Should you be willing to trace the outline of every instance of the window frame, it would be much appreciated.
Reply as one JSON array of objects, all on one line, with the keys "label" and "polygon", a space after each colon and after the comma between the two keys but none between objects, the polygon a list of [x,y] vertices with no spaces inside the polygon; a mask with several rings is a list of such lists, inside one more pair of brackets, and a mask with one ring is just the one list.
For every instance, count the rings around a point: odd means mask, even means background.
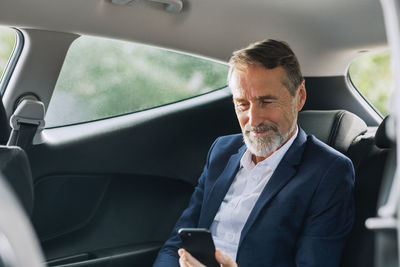
[{"label": "window frame", "polygon": [[6,66],[3,72],[3,74],[0,78],[0,92],[1,98],[4,94],[7,86],[9,82],[14,71],[18,61],[22,53],[25,42],[25,40],[22,32],[18,29],[14,27],[10,27],[10,29],[14,30],[16,35],[15,37],[16,39],[14,47]]}]

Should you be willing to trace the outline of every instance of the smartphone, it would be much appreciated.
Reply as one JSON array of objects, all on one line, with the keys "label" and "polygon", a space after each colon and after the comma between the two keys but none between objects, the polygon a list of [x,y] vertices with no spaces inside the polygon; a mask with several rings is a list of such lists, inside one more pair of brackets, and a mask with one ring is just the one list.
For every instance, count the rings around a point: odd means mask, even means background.
[{"label": "smartphone", "polygon": [[182,241],[183,247],[187,251],[200,262],[208,267],[220,267],[220,264],[216,261],[215,256],[215,247],[210,230],[199,228],[182,228],[177,231]]}]

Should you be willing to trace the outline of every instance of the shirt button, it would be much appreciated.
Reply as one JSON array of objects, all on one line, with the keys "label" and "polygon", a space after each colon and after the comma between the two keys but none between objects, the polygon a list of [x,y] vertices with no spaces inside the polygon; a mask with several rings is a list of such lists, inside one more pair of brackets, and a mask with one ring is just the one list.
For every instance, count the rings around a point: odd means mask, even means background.
[{"label": "shirt button", "polygon": [[226,237],[229,241],[232,241],[234,236],[233,235],[232,233],[228,233],[227,232]]}]

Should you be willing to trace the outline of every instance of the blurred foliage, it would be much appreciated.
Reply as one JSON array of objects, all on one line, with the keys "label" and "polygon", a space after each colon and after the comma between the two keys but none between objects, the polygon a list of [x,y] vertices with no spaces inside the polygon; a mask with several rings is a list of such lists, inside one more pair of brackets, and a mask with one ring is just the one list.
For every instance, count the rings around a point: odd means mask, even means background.
[{"label": "blurred foliage", "polygon": [[16,40],[16,35],[14,30],[10,28],[6,27],[0,26],[0,77],[2,77],[3,72],[6,66],[10,56],[13,50]]},{"label": "blurred foliage", "polygon": [[228,69],[227,65],[222,64],[208,60],[149,46],[126,42],[94,37],[80,37],[72,45],[68,52],[57,83],[46,117],[46,126],[51,127],[88,121],[134,112],[174,102],[208,92],[225,86]]},{"label": "blurred foliage", "polygon": [[358,58],[350,65],[349,72],[350,79],[354,85],[369,102],[384,116],[388,114],[388,102],[393,86],[392,73],[390,63],[390,54],[388,50],[383,52],[376,52],[363,55]]}]

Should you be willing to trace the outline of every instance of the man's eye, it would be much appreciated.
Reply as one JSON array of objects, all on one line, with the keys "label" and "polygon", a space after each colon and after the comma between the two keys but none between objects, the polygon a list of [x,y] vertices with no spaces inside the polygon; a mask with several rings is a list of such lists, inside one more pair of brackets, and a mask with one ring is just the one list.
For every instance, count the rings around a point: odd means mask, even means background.
[{"label": "man's eye", "polygon": [[250,104],[244,103],[236,103],[236,105],[235,105],[237,108],[242,110],[247,108],[249,105]]}]

